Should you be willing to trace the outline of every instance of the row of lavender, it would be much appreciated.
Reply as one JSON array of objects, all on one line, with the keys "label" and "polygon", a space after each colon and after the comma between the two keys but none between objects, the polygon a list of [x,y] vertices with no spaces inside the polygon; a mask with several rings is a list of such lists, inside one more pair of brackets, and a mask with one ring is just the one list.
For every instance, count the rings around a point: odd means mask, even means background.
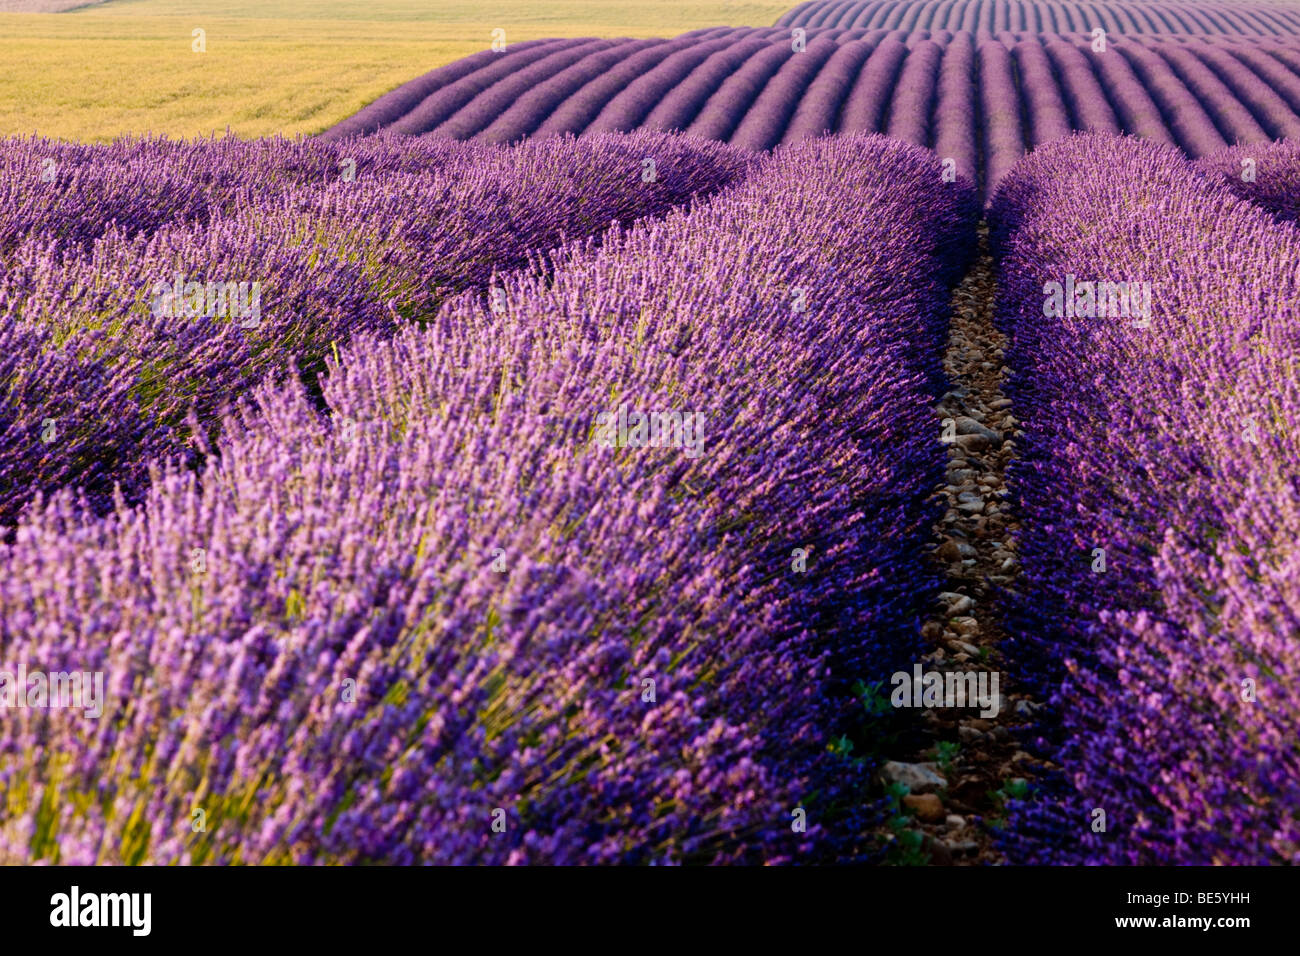
[{"label": "row of lavender", "polygon": [[967,259],[975,217],[974,197],[922,149],[874,138],[846,137],[794,146],[706,204],[561,250],[526,271],[499,277],[489,295],[469,291],[393,337],[368,332],[342,350],[320,382],[323,414],[297,380],[262,385],[226,423],[204,474],[173,468],[156,475],[143,503],[96,520],[61,494],[26,516],[0,554],[0,648],[29,669],[103,672],[103,715],[19,708],[0,723],[0,775],[6,790],[0,859],[69,862],[659,862],[859,859],[876,852],[867,835],[878,810],[865,796],[872,767],[830,741],[860,732],[863,713],[850,679],[877,680],[914,657],[919,612],[936,583],[923,558],[944,458],[931,424],[949,287]]},{"label": "row of lavender", "polygon": [[431,316],[441,301],[466,288],[484,288],[494,270],[524,266],[530,255],[641,217],[657,215],[744,177],[755,157],[718,144],[648,133],[625,137],[568,138],[513,148],[376,139],[340,144],[281,141],[131,142],[93,148],[34,140],[6,140],[0,147],[0,520],[9,523],[36,493],[78,484],[101,510],[109,504],[115,484],[134,499],[160,455],[193,454],[198,433],[210,433],[225,406],[265,376],[296,370],[313,379],[328,354],[364,331],[391,334],[402,322]]},{"label": "row of lavender", "polygon": [[1078,130],[1132,133],[1175,145],[1196,158],[1233,144],[1251,144],[1300,135],[1300,48],[1293,41],[1256,38],[1087,37],[1005,33],[995,37],[960,32],[815,29],[797,37],[789,28],[697,31],[671,40],[563,40],[530,42],[466,58],[410,82],[323,134],[327,140],[381,131],[446,139],[497,141],[638,129],[677,130],[759,151],[831,132],[879,132],[936,150],[957,172],[991,188],[1028,149]]},{"label": "row of lavender", "polygon": [[1300,231],[1232,194],[1277,196],[1276,181],[1298,174],[1294,145],[1275,146],[1267,158],[1270,175],[1252,181],[1234,152],[1203,166],[1221,178],[1205,178],[1175,150],[1138,140],[1083,136],[1039,149],[1010,174],[993,203],[992,217],[1000,261],[999,318],[1008,333],[1013,396],[1025,431],[1022,458],[1008,479],[1023,526],[1017,537],[1027,583],[1008,618],[1019,665],[1053,705],[1037,744],[1065,771],[1057,791],[1017,807],[1009,836],[1020,854],[1044,862],[1177,863],[1300,863],[1300,753],[1293,737],[1300,713],[1295,690],[1300,671],[1300,328]]},{"label": "row of lavender", "polygon": [[1076,2],[1069,0],[865,0],[805,0],[780,18],[775,25],[789,27],[817,27],[963,30],[969,32],[1026,31],[1048,33],[1089,33],[1097,27],[1116,34],[1146,34],[1193,33],[1238,35],[1294,35],[1300,32],[1300,13],[1285,6],[1266,2],[1207,0],[1154,0],[1103,0],[1099,2]]},{"label": "row of lavender", "polygon": [[1209,155],[1194,163],[1198,171],[1223,184],[1237,195],[1265,209],[1281,221],[1300,223],[1300,140],[1289,140],[1264,146],[1234,147]]}]

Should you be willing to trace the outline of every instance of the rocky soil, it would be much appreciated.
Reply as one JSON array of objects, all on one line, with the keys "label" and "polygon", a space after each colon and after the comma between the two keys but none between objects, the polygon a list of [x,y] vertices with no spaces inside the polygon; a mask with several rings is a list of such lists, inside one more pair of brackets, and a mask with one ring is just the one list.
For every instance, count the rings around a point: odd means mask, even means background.
[{"label": "rocky soil", "polygon": [[947,513],[935,527],[935,558],[949,579],[921,633],[929,650],[921,662],[924,671],[999,672],[1000,707],[996,718],[980,718],[978,707],[916,709],[920,744],[883,765],[882,784],[907,783],[910,792],[901,801],[908,829],[922,833],[922,849],[936,865],[1001,863],[991,832],[1000,822],[1002,796],[1029,785],[1044,766],[1018,747],[1015,731],[1039,705],[1017,692],[998,647],[1002,639],[997,602],[998,591],[1014,591],[1020,570],[1012,533],[1020,527],[1006,500],[1005,471],[1015,456],[1019,422],[1001,388],[1009,371],[1002,363],[1005,339],[993,324],[995,282],[986,229],[982,227],[980,257],[954,293],[951,334],[944,362],[951,388],[935,409],[936,435],[950,439],[946,481],[936,492],[947,504]]}]

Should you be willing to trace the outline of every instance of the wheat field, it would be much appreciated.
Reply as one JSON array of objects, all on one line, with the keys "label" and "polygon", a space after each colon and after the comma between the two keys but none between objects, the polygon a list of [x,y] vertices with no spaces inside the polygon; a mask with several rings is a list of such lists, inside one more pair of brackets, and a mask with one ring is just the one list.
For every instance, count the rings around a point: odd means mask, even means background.
[{"label": "wheat field", "polygon": [[[91,142],[107,141],[121,135],[150,133],[190,137],[230,131],[245,137],[318,133],[413,76],[490,46],[494,29],[506,30],[506,43],[551,36],[652,37],[721,25],[770,25],[791,6],[789,0],[569,0],[545,4],[529,0],[492,0],[470,3],[447,0],[241,0],[114,0],[61,13],[0,13],[0,63],[13,65],[0,73],[0,135],[42,135]],[[8,8],[48,9],[68,5],[52,0],[0,0]],[[203,52],[195,52],[195,30],[202,30]]]}]

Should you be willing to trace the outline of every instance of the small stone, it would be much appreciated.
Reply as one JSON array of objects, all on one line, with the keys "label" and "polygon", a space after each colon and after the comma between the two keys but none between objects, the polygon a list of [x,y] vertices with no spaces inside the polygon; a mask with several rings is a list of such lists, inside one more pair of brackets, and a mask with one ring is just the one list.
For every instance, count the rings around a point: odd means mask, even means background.
[{"label": "small stone", "polygon": [[907,763],[889,760],[882,768],[881,772],[886,782],[906,784],[911,794],[922,794],[931,793],[946,786],[946,780],[937,771],[937,765],[933,763]]},{"label": "small stone", "polygon": [[958,617],[954,617],[951,622],[952,627],[957,630],[959,634],[969,634],[977,632],[979,628],[978,622],[975,618],[967,616],[962,616]]},{"label": "small stone", "polygon": [[953,864],[952,852],[943,841],[935,839],[927,834],[924,839],[922,849],[930,854],[930,864],[938,866],[949,866]]},{"label": "small stone", "polygon": [[961,615],[970,610],[974,605],[973,599],[968,596],[953,592],[943,592],[938,595],[939,599],[947,604],[947,612],[949,616]]},{"label": "small stone", "polygon": [[995,411],[1004,409],[1010,407],[1012,404],[1011,400],[1007,398],[1000,398],[989,403],[989,408]]},{"label": "small stone", "polygon": [[964,826],[966,822],[965,818],[956,814],[950,814],[946,816],[945,823],[949,826],[955,828],[960,828]]},{"label": "small stone", "polygon": [[990,445],[995,446],[1001,444],[1002,436],[999,432],[989,428],[973,418],[968,416],[963,416],[955,420],[958,436],[965,435],[979,435],[986,439]]},{"label": "small stone", "polygon": [[931,792],[922,794],[907,794],[902,799],[903,805],[912,811],[922,822],[937,822],[945,818],[945,810],[939,797]]},{"label": "small stone", "polygon": [[960,434],[955,438],[955,443],[965,451],[971,453],[980,453],[988,450],[991,444],[988,438],[978,434]]},{"label": "small stone", "polygon": [[936,555],[942,560],[952,562],[976,556],[976,549],[967,543],[956,539],[950,538],[944,541],[936,551]]},{"label": "small stone", "polygon": [[921,631],[922,637],[931,640],[937,640],[941,637],[943,629],[941,624],[936,621],[927,621],[923,626]]}]

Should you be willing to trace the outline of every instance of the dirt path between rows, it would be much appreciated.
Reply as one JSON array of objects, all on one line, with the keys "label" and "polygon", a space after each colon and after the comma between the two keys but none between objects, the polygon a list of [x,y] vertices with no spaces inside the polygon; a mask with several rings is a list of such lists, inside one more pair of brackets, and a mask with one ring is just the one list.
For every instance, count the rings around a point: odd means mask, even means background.
[{"label": "dirt path between rows", "polygon": [[[936,493],[947,505],[947,513],[935,527],[935,560],[943,569],[948,582],[921,631],[928,651],[920,662],[923,671],[982,673],[991,693],[993,672],[998,674],[999,708],[995,717],[980,717],[980,708],[930,707],[914,710],[920,744],[884,765],[883,783],[909,785],[898,809],[909,821],[891,839],[917,843],[933,865],[1008,863],[995,844],[996,828],[1002,824],[1004,799],[1022,795],[1044,766],[1018,747],[1016,732],[1039,705],[1016,690],[999,647],[1004,635],[999,622],[998,591],[1015,589],[1021,570],[1010,533],[1020,527],[1004,496],[1007,464],[1015,458],[1018,423],[1001,387],[1009,371],[1002,365],[1005,337],[994,327],[995,278],[986,225],[981,225],[979,257],[953,294],[951,333],[943,364],[951,387],[935,409],[937,431],[948,443],[947,477]],[[904,862],[921,862],[915,853]]]}]

